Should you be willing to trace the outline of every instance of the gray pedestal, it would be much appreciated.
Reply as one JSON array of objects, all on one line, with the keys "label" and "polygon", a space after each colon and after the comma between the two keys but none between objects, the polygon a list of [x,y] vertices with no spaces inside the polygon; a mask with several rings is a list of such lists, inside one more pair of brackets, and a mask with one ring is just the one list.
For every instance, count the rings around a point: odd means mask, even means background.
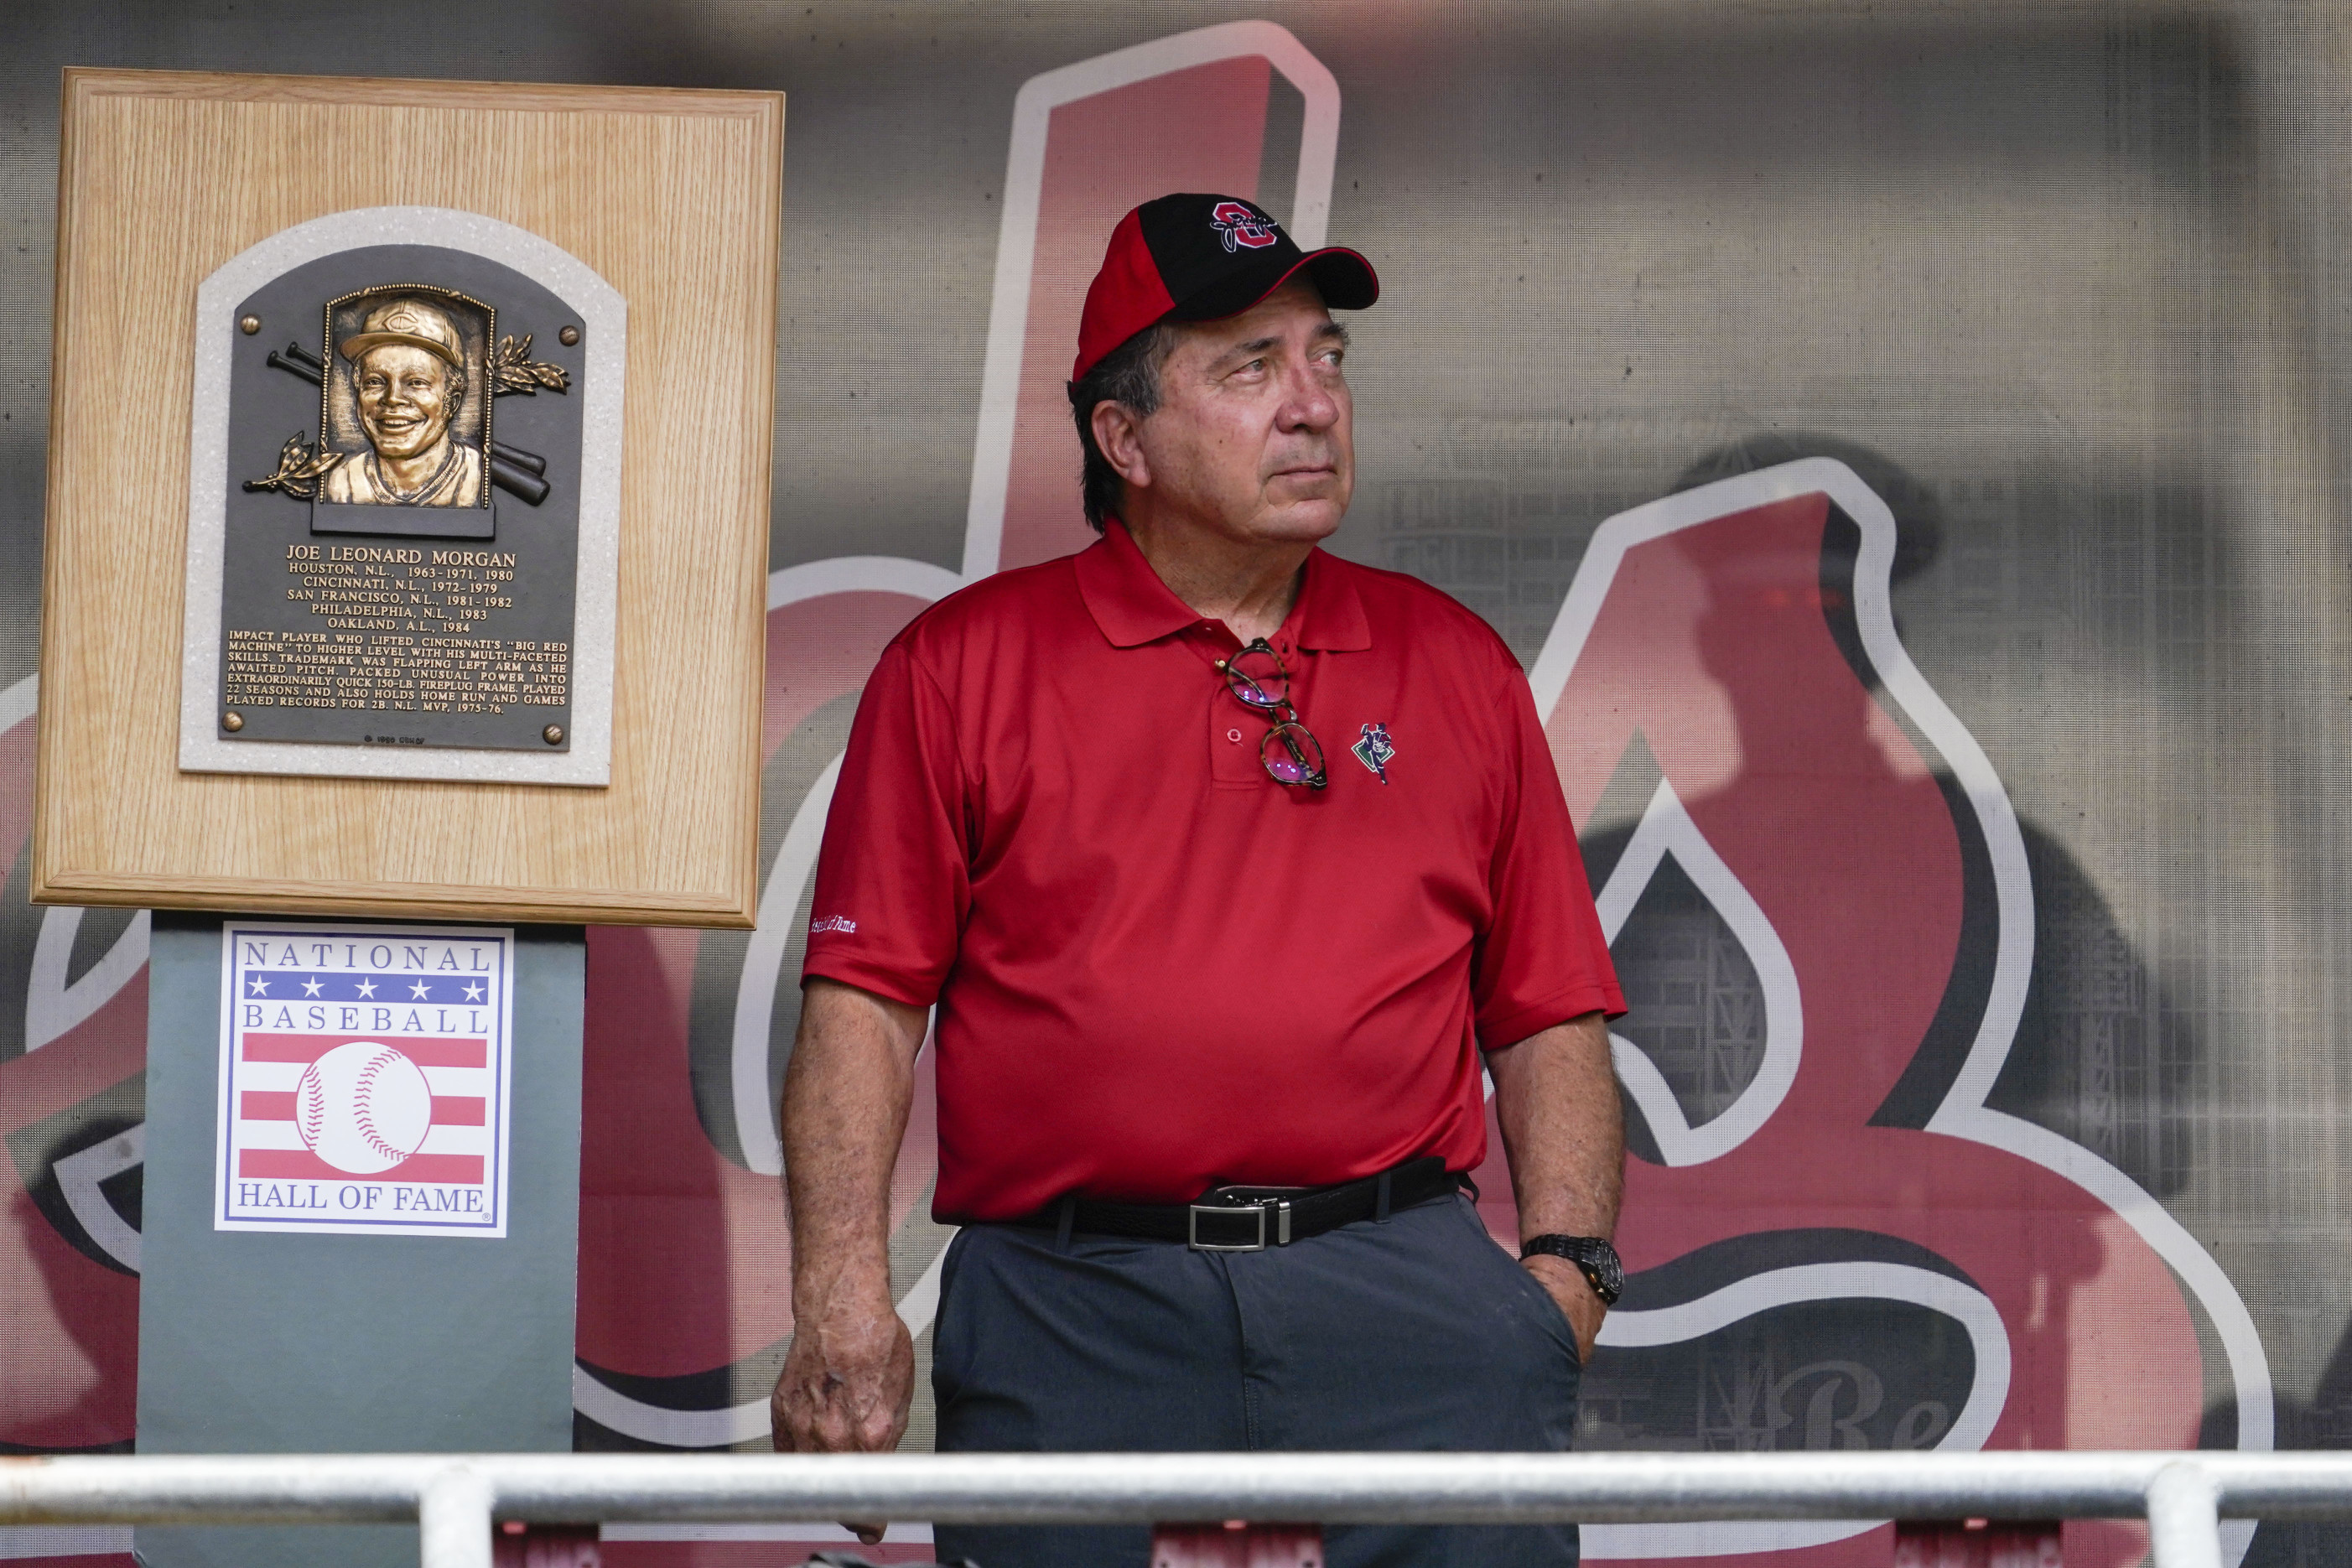
[{"label": "gray pedestal", "polygon": [[[137,1447],[142,1453],[426,1451],[569,1451],[571,1441],[585,935],[578,927],[519,928],[514,973],[512,1100],[507,1233],[503,1237],[262,1234],[214,1228],[214,1161],[223,1119],[218,1102],[223,969],[221,918],[156,913],[151,973]],[[406,1568],[416,1563],[416,1531],[404,1527],[273,1528],[141,1528],[135,1547],[150,1568]]]}]

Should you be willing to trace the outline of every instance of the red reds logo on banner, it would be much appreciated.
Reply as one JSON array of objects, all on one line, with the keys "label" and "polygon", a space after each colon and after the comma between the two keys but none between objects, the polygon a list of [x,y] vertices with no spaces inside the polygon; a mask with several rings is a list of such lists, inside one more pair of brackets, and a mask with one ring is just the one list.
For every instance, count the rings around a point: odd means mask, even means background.
[{"label": "red reds logo on banner", "polygon": [[1212,217],[1228,252],[1234,252],[1238,247],[1261,248],[1272,246],[1276,240],[1276,227],[1249,207],[1237,202],[1223,202],[1213,210]]},{"label": "red reds logo on banner", "polygon": [[[1623,1432],[1593,1447],[1648,1447],[1668,1436],[1728,1448],[2189,1448],[2199,1446],[2204,1394],[2195,1316],[2210,1322],[2226,1353],[2243,1447],[2270,1447],[2272,1391],[2246,1308],[2206,1250],[2131,1178],[2081,1145],[1986,1103],[2015,1039],[2032,961],[2034,894],[2021,826],[1988,758],[1907,658],[1890,613],[1895,523],[1885,503],[1843,464],[1815,458],[1717,482],[1612,517],[1596,532],[1532,677],[1633,1012],[1612,1040],[1633,1148],[1619,1237],[1631,1279],[1587,1375],[1586,1409]],[[1654,1557],[1827,1545],[1865,1526],[1601,1526],[1587,1531],[1588,1557]],[[2120,1564],[2146,1551],[2140,1527],[2080,1521],[2066,1526],[2068,1563]]]}]

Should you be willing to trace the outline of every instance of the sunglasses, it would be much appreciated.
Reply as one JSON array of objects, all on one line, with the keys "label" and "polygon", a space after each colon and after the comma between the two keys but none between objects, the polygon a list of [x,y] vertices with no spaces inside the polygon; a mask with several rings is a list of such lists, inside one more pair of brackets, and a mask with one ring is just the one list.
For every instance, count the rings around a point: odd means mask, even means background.
[{"label": "sunglasses", "polygon": [[1322,791],[1328,784],[1323,750],[1312,733],[1299,721],[1289,700],[1290,679],[1280,658],[1265,638],[1258,638],[1216,666],[1233,694],[1255,711],[1273,721],[1260,745],[1261,763],[1268,774],[1279,784]]}]

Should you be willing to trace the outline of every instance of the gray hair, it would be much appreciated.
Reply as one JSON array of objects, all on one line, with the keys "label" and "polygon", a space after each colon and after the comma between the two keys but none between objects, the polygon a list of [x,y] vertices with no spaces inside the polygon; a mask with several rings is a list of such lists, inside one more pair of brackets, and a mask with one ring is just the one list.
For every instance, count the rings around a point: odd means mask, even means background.
[{"label": "gray hair", "polygon": [[1087,523],[1099,533],[1123,505],[1124,480],[1102,453],[1092,432],[1092,413],[1101,402],[1119,403],[1139,417],[1148,417],[1159,408],[1161,393],[1160,373],[1179,342],[1178,328],[1163,321],[1135,334],[1096,363],[1082,379],[1066,384],[1083,453],[1081,478],[1082,502]]}]

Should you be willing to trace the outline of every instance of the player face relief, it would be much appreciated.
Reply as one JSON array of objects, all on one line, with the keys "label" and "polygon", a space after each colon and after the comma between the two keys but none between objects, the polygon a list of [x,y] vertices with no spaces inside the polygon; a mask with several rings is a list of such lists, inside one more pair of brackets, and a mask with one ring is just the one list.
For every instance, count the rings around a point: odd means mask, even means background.
[{"label": "player face relief", "polygon": [[448,366],[436,355],[409,344],[396,343],[377,346],[362,355],[355,378],[361,423],[371,443],[382,458],[397,461],[411,459],[434,450],[445,437],[453,410]]}]

